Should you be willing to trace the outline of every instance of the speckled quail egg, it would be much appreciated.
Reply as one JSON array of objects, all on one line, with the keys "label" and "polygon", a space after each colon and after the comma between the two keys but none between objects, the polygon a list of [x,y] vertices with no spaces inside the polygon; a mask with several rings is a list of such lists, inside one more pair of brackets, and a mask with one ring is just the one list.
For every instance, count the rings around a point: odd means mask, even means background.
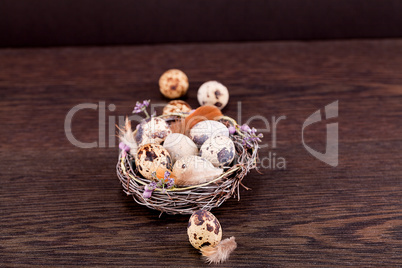
[{"label": "speckled quail egg", "polygon": [[200,105],[214,105],[220,109],[222,109],[227,105],[229,98],[229,93],[227,88],[222,84],[216,81],[208,81],[201,85],[199,89],[198,88],[197,98]]},{"label": "speckled quail egg", "polygon": [[185,73],[180,70],[176,69],[171,69],[162,74],[162,75],[159,80],[159,85],[161,93],[166,97],[172,99],[178,98],[186,94],[187,90],[189,86],[188,78]]},{"label": "speckled quail egg", "polygon": [[186,102],[181,100],[172,100],[174,101],[170,101],[163,109],[163,115],[174,113],[190,113],[192,109],[190,105]]},{"label": "speckled quail egg", "polygon": [[188,137],[182,134],[178,133],[173,133],[169,135],[168,135],[166,139],[163,144],[163,146],[169,153],[172,158],[173,163],[177,160],[183,157],[191,155],[197,155],[198,153],[198,149],[194,142]]},{"label": "speckled quail egg", "polygon": [[222,238],[222,229],[220,224],[217,218],[211,213],[205,210],[201,209],[193,213],[189,220],[187,231],[188,236],[191,244],[194,248],[199,249],[204,246],[214,246],[218,245]]},{"label": "speckled quail egg", "polygon": [[192,155],[181,158],[175,162],[172,172],[176,177],[175,184],[179,186],[197,185],[208,182],[218,177],[223,173],[223,169],[217,168],[212,165],[209,161],[199,156]]},{"label": "speckled quail egg", "polygon": [[201,146],[205,141],[211,137],[216,136],[224,136],[228,137],[229,135],[229,131],[225,125],[219,122],[212,120],[206,120],[198,123],[190,130],[190,134],[189,134],[192,140],[199,146]]},{"label": "speckled quail egg", "polygon": [[235,147],[233,141],[229,137],[223,136],[216,136],[212,137],[205,141],[201,147],[200,152],[200,156],[208,160],[216,167],[220,167],[227,166],[233,161],[235,154]]},{"label": "speckled quail egg", "polygon": [[135,139],[138,145],[139,146],[150,143],[160,144],[165,140],[168,135],[172,133],[169,126],[166,121],[160,118],[153,117],[143,121],[138,127],[135,135]]},{"label": "speckled quail egg", "polygon": [[154,172],[156,172],[159,167],[167,169],[171,169],[172,163],[171,158],[167,150],[163,146],[155,144],[145,144],[139,148],[135,158],[135,163],[139,172],[147,179],[153,179],[152,174]]}]

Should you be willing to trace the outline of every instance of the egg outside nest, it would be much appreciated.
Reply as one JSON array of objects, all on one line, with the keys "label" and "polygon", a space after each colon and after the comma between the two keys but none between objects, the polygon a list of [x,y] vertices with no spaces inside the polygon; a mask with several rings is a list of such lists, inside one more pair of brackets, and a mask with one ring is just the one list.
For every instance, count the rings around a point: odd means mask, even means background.
[{"label": "egg outside nest", "polygon": [[189,85],[188,78],[186,74],[182,71],[178,69],[171,69],[162,74],[162,75],[159,80],[159,82],[160,92],[166,97],[170,99],[174,99],[179,98],[185,95],[188,89]]},{"label": "egg outside nest", "polygon": [[197,93],[197,98],[200,105],[213,105],[219,108],[219,109],[223,109],[227,104],[229,100],[229,93],[227,87],[217,81],[208,81],[201,85]]},{"label": "egg outside nest", "polygon": [[217,218],[207,210],[201,209],[192,214],[188,222],[187,233],[191,244],[194,248],[199,249],[202,255],[208,263],[220,263],[227,260],[232,252],[236,249],[237,245],[234,237],[229,238],[222,241],[222,228]]}]

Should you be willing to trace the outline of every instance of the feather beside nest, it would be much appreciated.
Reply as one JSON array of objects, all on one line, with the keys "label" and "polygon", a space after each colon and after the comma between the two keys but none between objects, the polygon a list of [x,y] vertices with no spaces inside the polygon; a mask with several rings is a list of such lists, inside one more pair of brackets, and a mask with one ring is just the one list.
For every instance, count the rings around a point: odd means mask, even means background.
[{"label": "feather beside nest", "polygon": [[134,133],[131,126],[131,121],[127,118],[126,118],[124,127],[123,129],[119,128],[120,132],[119,137],[120,141],[122,142],[130,148],[130,154],[135,155],[137,152],[138,146],[134,136]]},{"label": "feather beside nest", "polygon": [[237,244],[235,240],[235,237],[231,237],[221,241],[218,245],[214,247],[210,246],[205,246],[200,249],[201,253],[204,258],[209,264],[213,263],[215,264],[223,262],[227,260],[232,252],[237,248]]}]

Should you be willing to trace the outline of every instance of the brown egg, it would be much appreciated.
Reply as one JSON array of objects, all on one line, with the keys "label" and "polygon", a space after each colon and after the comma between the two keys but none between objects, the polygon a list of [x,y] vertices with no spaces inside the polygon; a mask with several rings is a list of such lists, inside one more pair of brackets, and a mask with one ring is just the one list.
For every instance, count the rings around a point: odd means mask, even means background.
[{"label": "brown egg", "polygon": [[171,69],[162,74],[162,75],[159,80],[159,85],[161,93],[166,97],[172,99],[178,98],[186,94],[189,84],[188,79],[185,73],[180,70],[176,69]]},{"label": "brown egg", "polygon": [[201,209],[193,213],[189,220],[187,231],[190,243],[197,249],[199,249],[204,246],[210,246],[214,247],[221,241],[222,237],[222,229],[220,224],[217,218],[211,213],[205,210]]},{"label": "brown egg", "polygon": [[139,172],[145,177],[143,178],[153,180],[152,173],[157,171],[158,168],[171,169],[172,162],[169,154],[167,150],[163,146],[155,144],[145,144],[139,148],[135,158],[135,163]]},{"label": "brown egg", "polygon": [[192,109],[190,105],[186,102],[181,100],[172,100],[174,101],[170,101],[164,108],[163,111],[163,115],[174,113],[190,113]]}]

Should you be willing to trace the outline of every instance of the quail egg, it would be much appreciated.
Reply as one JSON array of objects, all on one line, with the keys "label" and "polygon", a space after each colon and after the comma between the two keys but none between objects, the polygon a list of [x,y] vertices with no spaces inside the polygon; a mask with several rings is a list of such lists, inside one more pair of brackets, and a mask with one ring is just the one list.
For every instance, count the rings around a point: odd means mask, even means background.
[{"label": "quail egg", "polygon": [[166,97],[172,99],[178,98],[186,94],[189,84],[188,79],[185,73],[180,70],[176,69],[171,69],[162,74],[162,75],[159,80],[159,85],[161,93]]},{"label": "quail egg", "polygon": [[176,177],[175,184],[179,186],[196,185],[208,182],[218,177],[223,173],[223,169],[217,168],[212,165],[209,161],[199,156],[192,155],[181,158],[175,162],[172,172]]},{"label": "quail egg", "polygon": [[235,154],[235,147],[233,141],[229,137],[223,136],[214,136],[205,141],[201,147],[200,152],[200,156],[210,161],[215,167],[221,167],[229,165],[233,161]]},{"label": "quail egg", "polygon": [[135,158],[135,162],[138,170],[146,179],[153,179],[152,174],[154,172],[156,172],[159,167],[167,169],[171,169],[172,163],[171,158],[167,150],[163,146],[155,144],[145,144],[139,148]]},{"label": "quail egg", "polygon": [[138,145],[139,146],[150,143],[160,144],[165,140],[168,135],[172,133],[169,126],[166,121],[160,118],[153,117],[143,121],[138,127],[135,135],[135,139]]},{"label": "quail egg", "polygon": [[227,88],[222,84],[216,81],[208,81],[201,85],[199,89],[198,88],[197,98],[200,105],[214,105],[220,109],[222,109],[227,105],[229,98],[229,93]]},{"label": "quail egg", "polygon": [[184,135],[179,133],[173,133],[169,135],[168,135],[166,139],[163,144],[163,146],[169,153],[172,158],[173,163],[177,160],[185,156],[193,155],[197,155],[198,153],[198,149],[194,142],[191,139]]},{"label": "quail egg", "polygon": [[174,113],[190,113],[192,109],[190,105],[186,102],[181,100],[172,100],[174,101],[170,101],[163,109],[163,115]]},{"label": "quail egg", "polygon": [[211,213],[205,210],[201,209],[193,213],[189,220],[187,230],[188,237],[191,244],[194,248],[199,249],[204,246],[210,246],[214,247],[219,244],[222,238],[222,229],[220,224],[217,218]]},{"label": "quail egg", "polygon": [[229,131],[225,125],[219,122],[212,120],[206,120],[198,123],[190,130],[190,134],[189,134],[192,140],[199,146],[201,146],[205,141],[211,137],[216,136],[224,136],[229,137]]}]

